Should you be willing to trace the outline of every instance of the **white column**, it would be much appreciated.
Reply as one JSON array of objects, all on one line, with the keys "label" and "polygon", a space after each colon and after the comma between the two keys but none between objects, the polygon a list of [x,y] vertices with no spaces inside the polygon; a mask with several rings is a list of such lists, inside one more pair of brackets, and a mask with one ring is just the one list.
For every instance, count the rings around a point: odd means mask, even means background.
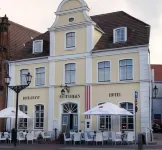
[{"label": "white column", "polygon": [[[10,63],[9,66],[9,75],[11,78],[10,86],[11,85],[15,85],[15,63]],[[8,100],[7,107],[13,107],[11,106],[16,107],[14,106],[15,104],[14,105],[15,92],[14,91],[8,88]],[[12,129],[13,125],[12,119],[10,120],[11,119],[7,119],[7,123],[6,127],[8,130]]]},{"label": "white column", "polygon": [[52,61],[50,61],[49,64],[49,92],[48,107],[48,131],[52,131],[53,130],[53,126],[54,120],[53,122],[54,118],[54,81],[55,75],[54,77],[55,73],[54,75],[55,71],[55,63]]},{"label": "white column", "polygon": [[87,37],[87,41],[86,39],[87,43],[87,52],[91,52],[93,50],[94,46],[94,26],[93,25],[89,25],[88,27],[87,25],[87,31],[86,29],[87,35],[86,33]]},{"label": "white column", "polygon": [[139,51],[140,68],[140,97],[141,113],[141,132],[145,132],[146,127],[150,127],[150,122],[151,118],[150,113],[151,109],[150,102],[151,99],[149,98],[150,96],[150,84],[149,80],[150,76],[149,78],[150,73],[149,66],[148,48],[141,48]]},{"label": "white column", "polygon": [[55,32],[54,31],[50,31],[50,56],[55,56]]},{"label": "white column", "polygon": [[[86,57],[86,84],[89,85],[90,85],[90,104],[92,107],[92,59],[91,52],[94,47],[94,43],[93,41],[94,35],[93,37],[94,31],[94,27],[93,25],[89,25],[88,27],[87,25],[87,31],[86,29],[87,35],[86,39],[87,38],[86,42],[87,40],[87,51],[88,55]],[[91,119],[86,119],[85,122],[85,130],[86,128],[87,122],[91,123],[90,124],[90,128],[86,130],[92,130],[92,117],[89,118]]]}]

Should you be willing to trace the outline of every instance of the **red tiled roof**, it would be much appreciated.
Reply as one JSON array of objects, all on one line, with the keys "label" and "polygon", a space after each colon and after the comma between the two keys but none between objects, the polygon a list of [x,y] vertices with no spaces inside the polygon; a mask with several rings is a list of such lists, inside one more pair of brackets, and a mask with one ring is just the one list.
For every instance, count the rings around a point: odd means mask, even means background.
[{"label": "red tiled roof", "polygon": [[[100,50],[109,49],[115,48],[132,46],[143,45],[148,44],[149,42],[150,26],[147,24],[137,19],[122,11],[117,11],[119,12],[115,12],[111,13],[92,16],[91,17],[94,22],[96,22],[97,26],[99,27],[105,32],[99,40],[97,44],[95,46],[93,50],[95,52],[99,52]],[[15,59],[21,59],[37,57],[44,56],[48,56],[49,54],[49,33],[48,31],[46,32],[40,36],[39,36],[35,39],[39,39],[42,40],[46,43],[46,47],[44,47],[43,52],[44,53],[36,54],[32,54],[32,40],[28,42],[28,46],[23,48],[21,52],[20,50],[19,56],[14,58]],[[115,44],[113,42],[113,29],[117,28],[120,27],[127,27],[127,33],[128,33],[127,37],[128,37],[126,42]]]},{"label": "red tiled roof", "polygon": [[18,24],[11,21],[9,21],[10,25],[9,29],[9,33],[10,37],[9,36],[10,50],[10,55],[11,59],[18,56],[19,55],[21,55],[21,51],[23,48],[25,43],[31,40],[31,37],[34,38],[41,34],[41,33],[36,31],[23,26]]},{"label": "red tiled roof", "polygon": [[154,81],[162,81],[162,65],[156,64],[152,64],[151,67],[151,69],[154,69]]}]

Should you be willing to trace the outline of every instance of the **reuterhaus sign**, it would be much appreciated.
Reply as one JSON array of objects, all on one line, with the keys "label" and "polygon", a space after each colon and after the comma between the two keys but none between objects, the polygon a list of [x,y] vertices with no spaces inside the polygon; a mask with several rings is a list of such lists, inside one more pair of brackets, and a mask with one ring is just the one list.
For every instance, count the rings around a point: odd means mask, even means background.
[{"label": "reuterhaus sign", "polygon": [[69,95],[60,95],[60,98],[80,98],[80,95],[78,94],[73,94]]}]

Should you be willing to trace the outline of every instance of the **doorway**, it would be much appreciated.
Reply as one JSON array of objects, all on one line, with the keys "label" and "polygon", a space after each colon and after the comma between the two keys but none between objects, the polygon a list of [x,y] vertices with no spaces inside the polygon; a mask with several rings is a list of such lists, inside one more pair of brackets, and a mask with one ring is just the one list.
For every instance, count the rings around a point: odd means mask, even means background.
[{"label": "doorway", "polygon": [[73,103],[66,103],[62,104],[62,131],[64,127],[64,132],[77,131],[78,131],[78,108],[77,104]]}]

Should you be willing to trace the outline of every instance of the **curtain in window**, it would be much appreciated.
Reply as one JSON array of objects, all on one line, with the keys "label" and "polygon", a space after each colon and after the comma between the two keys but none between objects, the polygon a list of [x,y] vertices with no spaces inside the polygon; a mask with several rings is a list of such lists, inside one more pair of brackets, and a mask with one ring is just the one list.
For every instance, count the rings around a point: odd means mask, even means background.
[{"label": "curtain in window", "polygon": [[106,61],[98,63],[98,81],[101,82],[106,82],[110,81],[110,62],[109,61]]},{"label": "curtain in window", "polygon": [[75,32],[69,32],[71,33],[67,33],[66,36],[66,48],[70,48],[75,47]]},{"label": "curtain in window", "polygon": [[74,63],[69,63],[71,64],[66,64],[65,67],[65,83],[67,84],[71,84],[75,83],[76,67]]},{"label": "curtain in window", "polygon": [[45,85],[45,68],[43,67],[39,68],[36,68],[36,86],[40,86]]},{"label": "curtain in window", "polygon": [[29,71],[27,70],[29,69],[22,69],[24,70],[20,70],[20,84],[23,85],[27,85],[26,75],[27,75]]},{"label": "curtain in window", "polygon": [[37,129],[43,129],[44,125],[44,106],[40,104],[36,105],[35,106],[35,121],[34,128]]},{"label": "curtain in window", "polygon": [[120,78],[121,82],[123,80],[133,80],[133,63],[132,59],[123,59],[125,60],[121,60],[119,63],[120,67]]}]

